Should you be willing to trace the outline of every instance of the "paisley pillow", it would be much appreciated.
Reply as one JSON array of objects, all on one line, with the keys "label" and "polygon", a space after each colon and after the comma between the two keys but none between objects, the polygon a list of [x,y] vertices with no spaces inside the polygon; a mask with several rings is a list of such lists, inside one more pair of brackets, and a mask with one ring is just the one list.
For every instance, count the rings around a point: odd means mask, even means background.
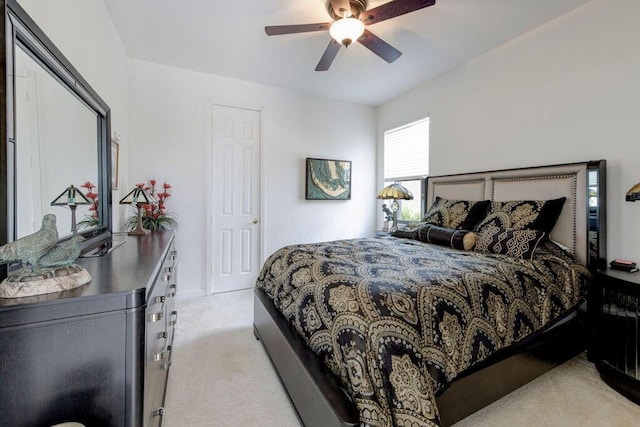
[{"label": "paisley pillow", "polygon": [[492,226],[492,229],[498,228],[508,230],[539,230],[549,234],[553,228],[561,212],[566,198],[562,197],[557,199],[536,201],[532,200],[500,201],[492,201],[486,216],[473,230],[481,234],[488,226]]},{"label": "paisley pillow", "polygon": [[452,229],[471,230],[484,218],[489,207],[491,201],[476,201],[452,200],[436,197],[433,203],[423,218],[421,222]]},{"label": "paisley pillow", "polygon": [[492,225],[488,225],[483,233],[479,234],[474,250],[476,252],[504,255],[522,259],[532,259],[537,248],[542,241],[547,237],[547,233],[539,230],[506,230]]}]

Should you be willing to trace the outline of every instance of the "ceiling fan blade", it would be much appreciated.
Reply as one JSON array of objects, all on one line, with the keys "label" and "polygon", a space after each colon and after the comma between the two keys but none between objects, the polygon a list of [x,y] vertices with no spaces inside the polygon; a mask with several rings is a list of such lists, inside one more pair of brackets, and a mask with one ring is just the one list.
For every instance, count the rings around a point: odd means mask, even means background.
[{"label": "ceiling fan blade", "polygon": [[331,0],[330,2],[334,11],[337,16],[342,17],[343,17],[343,13],[342,13],[341,9],[348,12],[348,15],[351,15],[351,6],[349,0]]},{"label": "ceiling fan blade", "polygon": [[331,24],[329,23],[316,23],[314,24],[283,25],[273,26],[265,26],[265,31],[267,35],[271,36],[276,35],[280,35],[298,33],[317,31],[321,31],[328,30]]},{"label": "ceiling fan blade", "polygon": [[314,71],[327,71],[331,65],[342,45],[333,39],[331,39],[324,53],[316,67]]},{"label": "ceiling fan blade", "polygon": [[369,25],[402,15],[411,12],[436,4],[436,0],[394,0],[361,13],[359,18],[365,25]]},{"label": "ceiling fan blade", "polygon": [[402,55],[402,52],[401,52],[372,33],[365,29],[364,33],[358,40],[360,43],[387,62],[392,63]]}]

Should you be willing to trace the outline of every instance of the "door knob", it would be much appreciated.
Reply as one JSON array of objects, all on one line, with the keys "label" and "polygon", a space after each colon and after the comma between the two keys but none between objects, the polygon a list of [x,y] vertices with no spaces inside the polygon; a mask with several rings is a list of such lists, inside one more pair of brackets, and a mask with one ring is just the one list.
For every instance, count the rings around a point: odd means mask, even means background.
[{"label": "door knob", "polygon": [[259,218],[255,218],[249,222],[252,224],[256,224],[260,223],[260,219]]}]

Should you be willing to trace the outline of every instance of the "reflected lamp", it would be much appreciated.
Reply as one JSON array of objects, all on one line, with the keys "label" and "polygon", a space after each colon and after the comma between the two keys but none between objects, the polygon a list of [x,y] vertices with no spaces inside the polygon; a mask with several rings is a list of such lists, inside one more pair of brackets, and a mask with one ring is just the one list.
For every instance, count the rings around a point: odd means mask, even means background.
[{"label": "reflected lamp", "polygon": [[393,222],[390,231],[397,231],[397,213],[399,209],[399,205],[398,200],[413,200],[413,194],[405,187],[398,183],[394,183],[385,187],[378,192],[377,198],[380,199],[387,200],[392,199],[393,201],[390,207],[393,214]]},{"label": "reflected lamp", "polygon": [[143,236],[150,231],[145,229],[142,227],[142,206],[156,203],[156,200],[144,190],[143,185],[136,185],[136,187],[120,200],[119,204],[126,204],[135,205],[137,209],[137,224],[136,228],[128,233],[128,235]]},{"label": "reflected lamp", "polygon": [[75,187],[74,185],[70,185],[58,196],[49,204],[52,206],[68,206],[71,211],[71,231],[73,235],[77,234],[76,215],[76,210],[78,205],[91,205],[93,202],[86,197],[79,188]]}]

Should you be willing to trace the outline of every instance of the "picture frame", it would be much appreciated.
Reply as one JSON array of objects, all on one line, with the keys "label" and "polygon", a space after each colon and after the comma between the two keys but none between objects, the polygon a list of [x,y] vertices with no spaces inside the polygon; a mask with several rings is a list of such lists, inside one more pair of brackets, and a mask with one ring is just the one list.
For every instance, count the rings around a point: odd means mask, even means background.
[{"label": "picture frame", "polygon": [[351,184],[352,162],[347,160],[322,159],[314,158],[306,158],[305,200],[351,200]]},{"label": "picture frame", "polygon": [[113,139],[111,141],[111,190],[117,190],[119,181],[118,179],[119,165],[119,143]]}]

